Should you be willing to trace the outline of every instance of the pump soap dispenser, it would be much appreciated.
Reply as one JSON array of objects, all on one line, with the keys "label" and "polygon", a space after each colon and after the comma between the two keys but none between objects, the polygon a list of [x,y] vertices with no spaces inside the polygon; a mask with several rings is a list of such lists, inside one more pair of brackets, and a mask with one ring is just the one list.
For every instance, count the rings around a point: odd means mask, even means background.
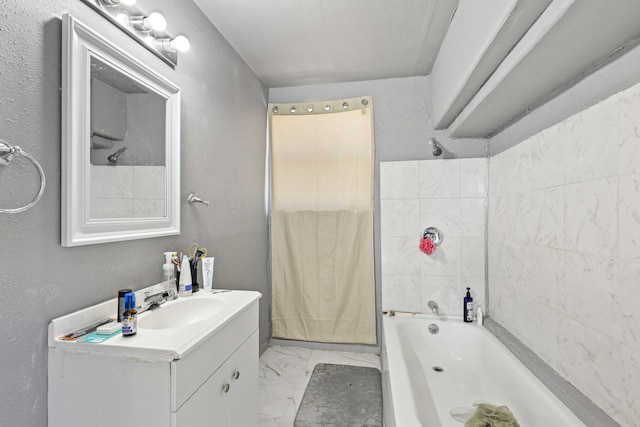
[{"label": "pump soap dispenser", "polygon": [[[164,252],[165,260],[165,264],[163,264],[163,277],[162,282],[172,281],[176,280],[175,279],[175,267],[172,261],[172,257],[175,256],[175,252]],[[175,287],[175,282],[173,282],[173,283]]]},{"label": "pump soap dispenser", "polygon": [[463,320],[468,323],[473,321],[473,299],[471,296],[469,287],[466,287],[467,291],[463,301]]}]

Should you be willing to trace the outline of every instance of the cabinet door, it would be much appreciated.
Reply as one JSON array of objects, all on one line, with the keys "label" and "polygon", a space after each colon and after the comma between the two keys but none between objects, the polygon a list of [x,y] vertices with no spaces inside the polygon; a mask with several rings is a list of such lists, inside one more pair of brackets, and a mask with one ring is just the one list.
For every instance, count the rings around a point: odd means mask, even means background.
[{"label": "cabinet door", "polygon": [[229,388],[224,385],[229,383],[228,378],[228,372],[223,365],[207,380],[197,392],[192,395],[176,413],[176,418],[175,427],[226,427],[234,424],[229,424],[228,409],[228,397]]},{"label": "cabinet door", "polygon": [[259,345],[258,332],[256,331],[242,345],[224,365],[228,365],[227,372],[230,372],[229,411],[229,427],[253,427],[258,426],[258,391]]},{"label": "cabinet door", "polygon": [[230,357],[187,401],[176,413],[175,427],[258,427],[258,354],[259,346],[258,333],[256,330]]}]

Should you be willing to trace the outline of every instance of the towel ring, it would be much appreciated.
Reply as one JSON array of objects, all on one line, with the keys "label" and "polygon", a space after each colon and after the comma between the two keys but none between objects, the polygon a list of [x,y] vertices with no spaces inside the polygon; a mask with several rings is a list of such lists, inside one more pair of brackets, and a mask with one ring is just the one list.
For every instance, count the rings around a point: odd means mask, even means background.
[{"label": "towel ring", "polygon": [[0,140],[0,165],[4,166],[10,163],[15,155],[19,155],[25,157],[33,163],[40,175],[41,179],[41,183],[39,192],[33,200],[25,206],[17,208],[0,208],[0,213],[19,213],[27,210],[36,204],[43,194],[45,188],[46,182],[44,171],[38,161],[29,154],[21,149],[19,146],[13,146],[2,140]]}]

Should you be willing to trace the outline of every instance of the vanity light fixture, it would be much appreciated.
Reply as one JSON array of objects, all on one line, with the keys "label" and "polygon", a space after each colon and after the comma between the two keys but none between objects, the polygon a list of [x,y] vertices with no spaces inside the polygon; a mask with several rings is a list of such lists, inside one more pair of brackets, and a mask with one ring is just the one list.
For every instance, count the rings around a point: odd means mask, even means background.
[{"label": "vanity light fixture", "polygon": [[183,35],[175,37],[166,31],[167,21],[160,12],[147,13],[136,4],[136,0],[81,0],[123,31],[174,69],[177,64],[178,54],[190,50],[190,41]]},{"label": "vanity light fixture", "polygon": [[173,39],[169,38],[158,39],[156,42],[159,49],[170,52],[187,52],[190,48],[190,43],[187,37],[180,35]]},{"label": "vanity light fixture", "polygon": [[122,4],[123,5],[130,6],[136,3],[136,0],[100,0],[100,3],[106,6],[118,6]]},{"label": "vanity light fixture", "polygon": [[160,32],[165,30],[167,25],[166,20],[163,15],[157,12],[154,12],[147,16],[130,16],[129,21],[130,25],[140,32],[145,32],[156,31]]}]

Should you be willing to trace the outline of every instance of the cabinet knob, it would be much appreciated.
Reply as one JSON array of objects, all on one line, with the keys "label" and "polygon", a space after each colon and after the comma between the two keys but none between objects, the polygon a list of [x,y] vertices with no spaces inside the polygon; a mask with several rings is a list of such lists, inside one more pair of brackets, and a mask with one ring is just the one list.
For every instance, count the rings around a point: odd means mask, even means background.
[{"label": "cabinet knob", "polygon": [[233,374],[233,379],[235,380],[239,379],[240,376],[240,372],[239,371],[235,371]]},{"label": "cabinet knob", "polygon": [[227,383],[225,383],[222,388],[224,393],[228,393],[230,388],[230,385]]}]

